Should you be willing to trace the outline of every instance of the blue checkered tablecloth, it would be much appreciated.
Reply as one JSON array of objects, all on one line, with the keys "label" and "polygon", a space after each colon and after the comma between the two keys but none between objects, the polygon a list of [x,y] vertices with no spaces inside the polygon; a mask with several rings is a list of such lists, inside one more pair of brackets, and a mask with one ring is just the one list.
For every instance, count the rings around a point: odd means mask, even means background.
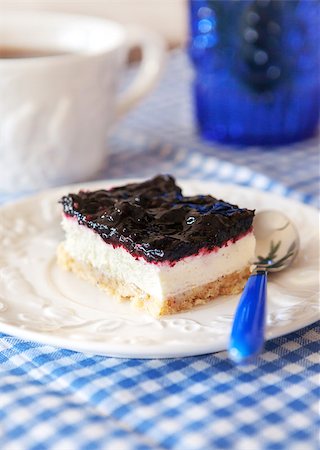
[{"label": "blue checkered tablecloth", "polygon": [[[130,450],[168,449],[185,450],[233,449],[238,450],[319,450],[319,322],[292,334],[269,341],[254,366],[236,367],[229,361],[225,352],[203,356],[165,360],[130,360],[88,355],[21,340],[0,333],[0,449],[7,450],[93,450],[97,449]],[[119,124],[111,136],[110,145],[114,152],[97,178],[148,176],[160,172],[170,172],[180,178],[192,178],[232,182],[278,193],[315,206],[319,205],[319,143],[317,139],[287,147],[267,149],[251,148],[237,149],[203,143],[194,132],[190,94],[191,71],[185,55],[178,50],[169,57],[166,70],[157,89]],[[0,202],[13,199],[2,195]]]}]

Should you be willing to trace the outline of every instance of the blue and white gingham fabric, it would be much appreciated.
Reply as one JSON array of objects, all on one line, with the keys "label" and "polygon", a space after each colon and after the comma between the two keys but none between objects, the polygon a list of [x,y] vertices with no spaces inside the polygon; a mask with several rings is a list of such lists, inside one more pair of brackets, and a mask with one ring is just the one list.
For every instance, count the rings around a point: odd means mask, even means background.
[{"label": "blue and white gingham fabric", "polygon": [[[229,361],[225,352],[212,355],[166,360],[130,360],[88,355],[25,341],[0,333],[0,450],[96,450],[150,450],[154,449],[195,450],[319,450],[319,348],[320,328],[318,322],[299,331],[268,342],[263,353],[254,366],[236,367]],[[319,205],[319,148],[316,140],[279,149],[237,149],[205,144],[198,139],[193,130],[189,90],[190,70],[183,52],[177,52],[168,60],[168,68],[157,90],[119,124],[111,137],[111,146],[115,151],[97,178],[150,176],[160,172],[170,172],[180,178],[192,178],[236,183],[274,192],[314,205]],[[0,202],[11,200],[2,196]]]},{"label": "blue and white gingham fabric", "polygon": [[225,352],[205,356],[166,360],[130,360],[91,356],[18,340],[8,336],[2,336],[0,392],[1,449],[93,449],[137,450],[158,449],[183,449],[190,450],[225,449],[254,450],[263,449],[318,450],[317,436],[319,429],[319,361],[317,356],[320,329],[315,327],[308,327],[296,333],[268,342],[265,351],[255,366],[236,368],[228,360]]}]

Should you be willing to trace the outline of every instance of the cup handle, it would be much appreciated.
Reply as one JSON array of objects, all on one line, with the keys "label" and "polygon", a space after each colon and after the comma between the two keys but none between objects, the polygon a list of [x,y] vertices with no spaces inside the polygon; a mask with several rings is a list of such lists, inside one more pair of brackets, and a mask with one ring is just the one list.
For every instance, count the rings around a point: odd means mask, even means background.
[{"label": "cup handle", "polygon": [[130,26],[127,30],[127,41],[129,49],[136,46],[141,48],[142,52],[142,57],[138,71],[130,85],[120,97],[116,109],[118,118],[120,117],[133,107],[138,101],[150,91],[159,77],[164,64],[165,52],[165,47],[164,40],[157,34],[139,27]]}]

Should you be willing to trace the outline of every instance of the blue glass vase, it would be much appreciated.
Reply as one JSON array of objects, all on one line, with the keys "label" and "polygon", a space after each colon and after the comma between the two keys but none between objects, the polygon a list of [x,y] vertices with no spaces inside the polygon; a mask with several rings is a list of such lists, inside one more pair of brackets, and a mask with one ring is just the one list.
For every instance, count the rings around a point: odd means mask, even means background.
[{"label": "blue glass vase", "polygon": [[206,139],[232,144],[249,145],[280,145],[305,139],[314,135],[319,124],[320,102],[320,51],[319,0],[190,0],[190,31],[189,53],[195,69],[194,90],[195,115],[200,134]]}]

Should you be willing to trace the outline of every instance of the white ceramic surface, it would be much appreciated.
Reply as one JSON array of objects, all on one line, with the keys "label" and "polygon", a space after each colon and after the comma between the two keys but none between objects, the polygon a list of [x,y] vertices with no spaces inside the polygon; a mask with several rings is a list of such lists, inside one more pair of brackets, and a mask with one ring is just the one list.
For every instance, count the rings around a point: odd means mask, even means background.
[{"label": "white ceramic surface", "polygon": [[[34,58],[0,59],[0,167],[1,179],[0,192],[10,192],[37,189],[89,178],[99,170],[107,155],[107,133],[117,117],[129,109],[150,90],[160,72],[164,52],[162,40],[151,32],[135,28],[125,28],[114,22],[91,17],[41,12],[0,12],[0,45],[27,48],[60,50],[62,55]],[[121,98],[117,97],[118,83],[123,73],[125,60],[128,49],[140,45],[143,55],[139,70],[136,77]]]},{"label": "white ceramic surface", "polygon": [[[224,350],[226,347],[238,296],[220,297],[210,304],[199,307],[192,311],[165,317],[159,320],[133,310],[127,303],[119,303],[94,287],[57,267],[55,259],[56,248],[63,235],[59,225],[61,207],[57,202],[61,195],[75,190],[79,187],[72,186],[48,191],[14,204],[3,206],[0,210],[0,331],[28,339],[65,348],[96,354],[134,358],[160,358],[202,354]],[[268,288],[267,339],[283,335],[319,320],[319,271],[318,236],[319,214],[315,209],[275,195],[237,186],[192,181],[180,183],[187,194],[208,193],[239,205],[259,210],[273,208],[284,211],[294,222],[300,232],[301,251],[293,266],[281,273],[270,275]],[[103,188],[111,186],[107,181],[80,186],[86,188]],[[112,185],[124,183],[120,180]]]}]

